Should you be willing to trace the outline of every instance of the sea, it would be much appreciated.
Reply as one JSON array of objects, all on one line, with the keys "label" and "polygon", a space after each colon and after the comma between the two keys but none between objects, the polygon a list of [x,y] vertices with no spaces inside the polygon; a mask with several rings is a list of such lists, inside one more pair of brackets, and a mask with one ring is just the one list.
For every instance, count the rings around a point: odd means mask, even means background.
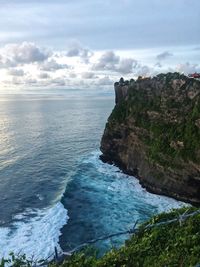
[{"label": "sea", "polygon": [[[105,91],[63,90],[24,91],[16,94],[0,94],[0,257],[8,258],[11,251],[17,254],[26,254],[27,258],[42,259],[52,258],[56,247],[58,252],[70,250],[89,240],[131,229],[136,222],[141,223],[155,214],[175,208],[183,206],[184,204],[168,197],[151,194],[141,187],[137,179],[124,174],[115,166],[103,163],[99,158],[100,154],[100,142],[108,117],[114,106],[114,96],[112,91]],[[95,243],[94,247],[101,255],[111,248],[121,246],[129,236],[123,235]]]}]

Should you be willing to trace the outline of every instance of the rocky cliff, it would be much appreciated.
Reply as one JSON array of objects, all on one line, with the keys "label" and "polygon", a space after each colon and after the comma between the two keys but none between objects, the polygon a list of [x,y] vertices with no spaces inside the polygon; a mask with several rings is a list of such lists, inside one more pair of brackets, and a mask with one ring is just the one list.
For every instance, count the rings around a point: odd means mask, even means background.
[{"label": "rocky cliff", "polygon": [[177,199],[195,204],[200,206],[200,81],[185,76],[178,73],[169,73],[167,74],[160,74],[155,77],[128,81],[124,82],[121,78],[119,83],[115,83],[116,104],[108,120],[101,142],[102,161],[117,165],[125,172],[138,178],[140,182],[148,191],[173,197]]}]

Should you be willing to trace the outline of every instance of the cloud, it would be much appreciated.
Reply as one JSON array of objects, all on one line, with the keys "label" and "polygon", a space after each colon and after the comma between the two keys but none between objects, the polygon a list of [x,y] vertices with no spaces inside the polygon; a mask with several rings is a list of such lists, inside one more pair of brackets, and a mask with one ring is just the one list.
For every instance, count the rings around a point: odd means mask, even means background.
[{"label": "cloud", "polygon": [[41,62],[45,60],[49,57],[49,53],[36,46],[34,43],[29,43],[25,42],[20,45],[13,45],[10,49],[11,54],[13,58],[16,62],[22,63],[26,63]]},{"label": "cloud", "polygon": [[138,76],[150,76],[153,70],[149,69],[151,68],[145,65],[144,66],[140,66],[137,70],[135,74]]},{"label": "cloud", "polygon": [[[199,72],[200,67],[195,55],[195,60],[189,58],[185,58],[186,63],[176,64],[182,60],[177,51],[171,61],[160,61],[162,60],[173,55],[167,51],[160,54],[155,52],[160,50],[149,50],[150,53],[143,54],[143,49],[137,54],[135,50],[127,51],[111,51],[92,51],[83,47],[79,44],[73,45],[66,54],[66,50],[49,50],[41,47],[33,43],[24,42],[20,44],[9,44],[0,48],[0,86],[6,86],[15,85],[14,88],[18,86],[28,88],[29,83],[31,87],[48,87],[54,88],[58,87],[75,88],[90,88],[107,87],[111,85],[123,75],[126,79],[135,78],[138,76],[147,76],[154,75],[160,72],[177,71],[186,73]],[[161,60],[155,62],[155,55]],[[195,54],[193,50],[194,46],[191,46],[192,55]],[[137,61],[134,57],[134,54],[138,56]]]},{"label": "cloud", "polygon": [[159,54],[156,56],[157,61],[158,60],[164,60],[168,58],[173,56],[173,54],[167,51],[164,52]]},{"label": "cloud", "polygon": [[85,79],[90,79],[95,78],[95,73],[91,72],[86,72],[82,73],[82,78]]},{"label": "cloud", "polygon": [[77,77],[76,73],[72,72],[69,73],[69,78],[72,78],[73,79]]},{"label": "cloud", "polygon": [[179,64],[176,68],[176,70],[182,73],[182,72],[186,74],[188,74],[196,72],[200,72],[200,65],[198,64],[194,64],[187,62],[185,63]]},{"label": "cloud", "polygon": [[37,76],[41,79],[49,79],[50,77],[51,76],[47,73],[41,73]]},{"label": "cloud", "polygon": [[40,70],[47,71],[54,71],[62,69],[66,69],[71,68],[66,64],[60,64],[53,59],[50,58],[50,59],[41,63],[39,63],[39,66],[38,64]]},{"label": "cloud", "polygon": [[23,83],[21,79],[18,79],[20,78],[15,76],[13,77],[11,82],[9,81],[6,82],[9,84],[11,84],[17,86],[23,84]]},{"label": "cloud", "polygon": [[8,75],[14,76],[23,77],[25,74],[24,70],[20,69],[12,68],[14,69],[10,69],[6,72],[8,72]]},{"label": "cloud", "polygon": [[55,78],[51,80],[51,83],[57,86],[65,86],[66,84],[66,82],[64,78],[60,77],[56,78]]},{"label": "cloud", "polygon": [[75,57],[80,55],[80,50],[77,48],[73,48],[67,52],[67,56],[70,57]]},{"label": "cloud", "polygon": [[158,62],[153,66],[160,68],[162,67],[161,63],[159,62]]},{"label": "cloud", "polygon": [[113,51],[108,51],[104,53],[100,58],[98,62],[94,64],[92,68],[95,70],[114,70],[112,71],[116,70],[116,64],[118,64],[120,60],[120,57],[116,55]]},{"label": "cloud", "polygon": [[106,86],[114,84],[113,83],[113,82],[110,78],[109,76],[105,76],[97,80],[96,84],[102,86]]},{"label": "cloud", "polygon": [[17,76],[13,76],[12,80],[10,81],[8,81],[5,83],[17,86],[27,85],[30,86],[36,86],[38,82],[37,79],[35,79],[31,77],[25,77],[25,78]]},{"label": "cloud", "polygon": [[32,85],[33,84],[34,85],[38,83],[37,79],[32,78],[28,78],[26,79],[25,80],[25,84]]},{"label": "cloud", "polygon": [[114,53],[113,51],[109,51],[107,52],[106,52],[99,58],[98,62],[93,64],[92,69],[98,71],[102,70],[103,71],[107,70],[123,74],[129,74],[133,72],[133,69],[137,68],[138,64],[137,60],[136,60],[132,58],[122,58]]},{"label": "cloud", "polygon": [[68,51],[66,55],[68,56],[66,57],[80,57],[84,63],[89,63],[89,60],[90,58],[93,54],[94,53],[90,50],[81,46],[79,43],[74,43],[70,49]]},{"label": "cloud", "polygon": [[47,51],[41,48],[40,48],[33,43],[24,42],[20,44],[11,44],[7,45],[2,49],[0,51],[0,63],[1,67],[12,67],[20,65],[33,63],[38,62],[42,62],[46,60],[50,55],[50,52]]},{"label": "cloud", "polygon": [[136,60],[129,58],[124,59],[120,60],[118,67],[116,69],[119,73],[126,74],[128,74],[133,72],[133,68],[136,68],[138,64]]}]

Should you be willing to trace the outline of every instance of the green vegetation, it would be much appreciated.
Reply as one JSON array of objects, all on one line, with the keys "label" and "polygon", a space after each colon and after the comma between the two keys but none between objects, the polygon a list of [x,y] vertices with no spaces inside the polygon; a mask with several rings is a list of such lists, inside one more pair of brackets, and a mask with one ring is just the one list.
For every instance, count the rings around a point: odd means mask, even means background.
[{"label": "green vegetation", "polygon": [[[153,78],[157,83],[161,83],[162,89],[156,89],[151,87],[153,83],[149,82],[142,84],[142,80],[140,80],[139,85],[135,83],[130,84],[129,88],[128,99],[122,101],[116,105],[109,119],[110,124],[128,123],[129,119],[133,118],[135,122],[134,126],[146,129],[149,135],[140,136],[143,142],[147,145],[148,149],[149,160],[168,167],[169,163],[179,165],[180,160],[187,161],[191,160],[196,163],[200,163],[200,127],[198,127],[196,122],[200,117],[200,94],[196,95],[193,99],[189,98],[186,91],[186,85],[193,85],[194,81],[179,73],[169,73],[167,74],[159,74],[157,77]],[[187,82],[179,89],[172,89],[172,83],[174,79],[181,79]]]},{"label": "green vegetation", "polygon": [[[178,221],[166,224],[156,225],[161,222],[165,222],[178,217],[182,214],[188,214],[197,210],[197,208],[183,208],[166,213],[163,213],[155,216],[145,223],[140,226],[137,233],[130,238],[120,249],[113,249],[102,257],[101,258],[97,258],[95,253],[91,252],[92,250],[87,250],[79,252],[59,264],[51,263],[47,266],[52,267],[181,267],[192,267],[197,266],[200,262],[200,214],[198,213],[182,221]],[[23,267],[39,266],[31,261],[27,260],[25,256],[16,257],[12,253],[9,261],[3,259],[0,263],[0,267],[5,267],[7,263],[9,266],[18,267],[25,266]],[[154,227],[146,229],[145,228],[148,224],[155,225]]]},{"label": "green vegetation", "polygon": [[25,254],[23,255],[19,255],[17,256],[13,254],[15,253],[10,253],[10,258],[8,259],[2,259],[0,262],[0,267],[12,266],[13,267],[30,267],[34,266],[33,261],[27,259]]},{"label": "green vegetation", "polygon": [[[188,267],[197,265],[200,261],[200,215],[196,215],[187,219],[180,225],[179,221],[167,225],[157,226],[151,229],[143,230],[148,223],[152,224],[168,220],[178,216],[178,214],[182,214],[185,210],[185,208],[180,210],[175,210],[170,213],[164,213],[156,216],[141,226],[138,234],[134,235],[131,239],[127,241],[125,245],[118,250],[114,249],[98,260],[95,256],[87,256],[82,252],[75,254],[71,259],[67,260],[61,265],[51,265],[51,267],[59,266],[64,267],[124,267],[166,267],[164,266],[173,267]],[[193,207],[190,211],[195,209]]]}]

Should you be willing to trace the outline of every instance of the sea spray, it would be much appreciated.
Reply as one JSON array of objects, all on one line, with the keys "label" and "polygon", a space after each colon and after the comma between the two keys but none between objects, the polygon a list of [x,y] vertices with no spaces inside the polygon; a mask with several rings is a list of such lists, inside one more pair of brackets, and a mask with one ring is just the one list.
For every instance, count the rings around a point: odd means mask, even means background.
[{"label": "sea spray", "polygon": [[16,254],[26,254],[27,258],[31,258],[32,257],[37,260],[44,259],[48,258],[49,256],[53,257],[54,249],[56,246],[58,250],[62,250],[61,249],[58,243],[60,234],[61,234],[60,230],[65,223],[66,225],[68,218],[67,211],[64,207],[62,203],[59,202],[52,207],[46,208],[42,210],[29,210],[21,214],[15,216],[13,220],[14,222],[6,227],[0,227],[0,258],[8,258],[10,252],[14,252]]}]

